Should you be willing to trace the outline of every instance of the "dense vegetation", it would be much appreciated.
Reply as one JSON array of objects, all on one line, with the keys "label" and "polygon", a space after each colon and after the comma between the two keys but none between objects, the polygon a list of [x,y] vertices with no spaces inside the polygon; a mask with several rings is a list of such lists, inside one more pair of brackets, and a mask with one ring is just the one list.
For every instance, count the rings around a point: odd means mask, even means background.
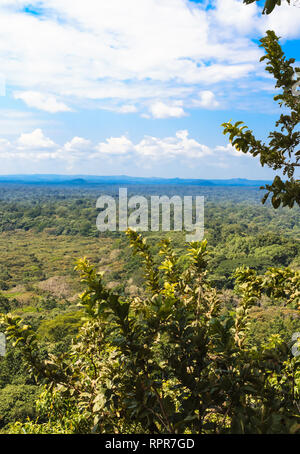
[{"label": "dense vegetation", "polygon": [[134,231],[127,231],[134,253],[141,256],[144,264],[146,284],[144,296],[124,298],[103,284],[102,275],[85,259],[79,260],[76,267],[86,288],[80,299],[86,318],[77,341],[63,354],[44,356],[34,331],[17,316],[9,314],[2,317],[8,339],[13,340],[15,346],[19,344],[32,374],[38,379],[46,379],[47,385],[40,401],[40,414],[37,420],[11,426],[10,430],[17,433],[79,433],[294,433],[300,429],[298,410],[300,390],[300,357],[292,354],[290,345],[277,333],[261,344],[252,345],[247,336],[250,309],[261,301],[264,292],[271,301],[291,306],[296,315],[300,300],[300,271],[272,268],[262,277],[248,267],[240,267],[235,274],[238,292],[241,298],[236,308],[224,310],[222,299],[207,277],[207,242],[189,243],[187,254],[178,257],[167,239],[162,241],[159,253],[162,258],[157,265],[146,241]]},{"label": "dense vegetation", "polygon": [[[45,359],[52,355],[66,355],[71,347],[71,341],[78,333],[84,322],[82,308],[78,307],[80,286],[74,267],[76,259],[85,255],[103,273],[104,284],[124,299],[149,297],[138,258],[133,253],[124,234],[117,232],[101,234],[96,230],[95,223],[97,212],[95,205],[97,197],[102,193],[116,194],[116,187],[60,186],[51,187],[7,184],[1,188],[0,280],[1,284],[0,305],[2,313],[11,313],[22,318],[26,324],[31,325],[36,335],[41,359]],[[276,211],[270,206],[260,205],[260,191],[256,188],[236,188],[180,187],[159,187],[160,193],[205,195],[205,236],[208,241],[206,273],[211,286],[218,289],[219,308],[221,320],[225,321],[241,302],[241,297],[234,289],[234,270],[244,264],[262,275],[271,266],[299,269],[300,212],[298,208],[280,208]],[[61,405],[71,405],[72,418],[64,420],[66,425],[62,427],[56,419],[49,422],[48,408],[54,396],[46,392],[38,405],[38,414],[35,404],[37,397],[48,380],[43,375],[38,381],[28,373],[20,345],[14,347],[9,341],[7,355],[0,360],[1,419],[0,424],[3,431],[19,431],[19,425],[10,426],[15,421],[20,421],[23,431],[26,418],[34,419],[39,414],[38,424],[26,426],[28,431],[62,431],[91,430],[89,418],[75,422],[77,409],[66,400]],[[250,325],[246,335],[248,348],[262,348],[271,335],[279,335],[290,353],[292,334],[299,330],[299,317],[295,304],[285,306],[285,300],[261,295],[258,303],[249,309]],[[169,232],[181,264],[185,268],[189,259],[183,255],[186,247],[184,232]],[[159,261],[159,243],[164,235],[160,232],[148,232],[146,235],[154,263]],[[221,415],[216,413],[212,420],[205,418],[204,431],[219,431],[218,422]],[[158,187],[132,187],[131,193],[157,194]],[[118,428],[118,430],[152,430],[142,425]],[[80,338],[91,335],[89,324],[80,330]],[[192,422],[184,426],[178,425],[178,430],[196,430]],[[230,430],[229,415],[225,419],[224,431]]]}]

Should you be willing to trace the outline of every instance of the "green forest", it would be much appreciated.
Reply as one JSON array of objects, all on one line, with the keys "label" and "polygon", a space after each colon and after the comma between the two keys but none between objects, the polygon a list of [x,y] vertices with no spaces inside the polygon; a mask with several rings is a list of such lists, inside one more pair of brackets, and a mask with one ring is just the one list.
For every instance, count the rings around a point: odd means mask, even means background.
[{"label": "green forest", "polygon": [[[126,393],[137,384],[132,381],[131,385],[119,382],[110,385],[118,388],[117,396],[110,390],[112,400],[104,402],[102,379],[93,377],[92,364],[96,360],[96,368],[105,366],[116,346],[109,345],[105,354],[98,343],[113,319],[102,321],[103,314],[91,315],[96,308],[87,308],[87,302],[79,297],[84,288],[74,267],[79,257],[86,257],[86,261],[77,266],[82,275],[92,269],[101,275],[91,274],[99,286],[99,275],[106,291],[123,301],[130,301],[141,310],[147,306],[153,288],[149,284],[149,272],[141,267],[144,258],[140,256],[138,238],[131,238],[131,243],[123,232],[98,232],[95,221],[97,216],[96,201],[100,193],[116,193],[115,186],[35,185],[3,184],[0,188],[1,235],[0,284],[0,305],[7,328],[17,336],[18,331],[30,326],[39,350],[36,360],[50,362],[52,357],[60,358],[60,368],[69,367],[67,358],[73,358],[71,351],[89,347],[93,353],[91,363],[81,365],[80,369],[91,381],[79,395],[85,394],[83,401],[73,395],[65,384],[53,382],[52,373],[28,371],[27,345],[22,334],[19,340],[12,337],[7,346],[7,354],[0,359],[0,424],[2,433],[85,433],[97,426],[100,432],[142,433],[146,432],[197,433],[198,419],[189,418],[189,414],[199,415],[198,410],[189,407],[175,411],[181,399],[194,401],[187,388],[182,396],[177,396],[180,381],[160,365],[164,363],[164,355],[171,355],[172,349],[166,333],[161,333],[161,344],[154,340],[150,328],[143,327],[144,342],[153,347],[162,358],[151,373],[172,417],[168,423],[154,420],[138,407],[130,409],[132,423],[127,426],[128,416],[124,417],[118,401],[123,386]],[[197,265],[205,284],[208,302],[212,296],[218,300],[212,316],[210,329],[223,329],[225,338],[216,350],[222,359],[236,357],[228,348],[232,349],[233,323],[244,298],[240,280],[244,279],[241,269],[247,270],[253,276],[271,276],[269,270],[283,269],[292,274],[283,279],[294,281],[294,286],[276,294],[270,289],[255,295],[251,307],[247,308],[247,329],[243,335],[252,354],[272,344],[281,361],[288,352],[296,369],[296,359],[291,353],[293,334],[299,330],[299,274],[300,262],[300,212],[298,207],[274,209],[271,204],[261,205],[261,190],[256,187],[204,187],[179,186],[159,188],[160,193],[200,194],[205,196],[205,243],[201,244]],[[156,271],[160,292],[171,292],[181,273],[188,273],[190,258],[184,232],[148,232],[143,234]],[[265,429],[257,422],[243,430],[235,419],[233,431],[289,431],[296,428],[294,419],[276,423],[276,416],[267,412],[264,416],[253,414],[253,418],[263,418]],[[230,417],[207,409],[202,424],[203,433],[230,432]],[[153,194],[159,190],[154,186],[132,186],[129,193]],[[244,399],[250,399],[252,383],[248,376]],[[129,358],[134,364],[125,366],[132,372],[136,371],[138,358]],[[214,376],[215,386],[225,386],[220,376]],[[211,362],[207,363],[201,373],[205,377]],[[99,339],[95,339],[95,323],[99,328]],[[199,326],[197,337],[208,327]],[[177,421],[182,412],[187,422]],[[153,396],[150,392],[148,405],[152,407]],[[228,366],[237,375],[236,365]],[[165,320],[164,313],[153,316]],[[248,374],[253,374],[251,362]],[[206,357],[208,345],[203,347]],[[216,340],[222,334],[215,332]],[[106,367],[109,376],[113,371]],[[159,351],[167,347],[171,351]],[[55,374],[66,372],[59,369]],[[290,293],[293,287],[296,294]]]}]

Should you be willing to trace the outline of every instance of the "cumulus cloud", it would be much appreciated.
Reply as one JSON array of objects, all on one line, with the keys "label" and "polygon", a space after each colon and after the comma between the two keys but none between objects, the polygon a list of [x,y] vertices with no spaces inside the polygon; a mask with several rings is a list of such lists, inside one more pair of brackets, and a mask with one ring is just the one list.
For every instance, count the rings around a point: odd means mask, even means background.
[{"label": "cumulus cloud", "polygon": [[66,143],[63,148],[66,151],[71,153],[74,152],[83,152],[87,150],[91,146],[91,142],[90,140],[75,136],[71,141],[67,142]]},{"label": "cumulus cloud", "polygon": [[26,103],[29,107],[33,107],[51,113],[63,112],[72,110],[66,105],[62,102],[57,101],[56,97],[52,95],[42,93],[33,91],[27,91],[23,92],[17,92],[13,95],[15,99],[20,99]]},{"label": "cumulus cloud", "polygon": [[199,92],[198,97],[193,100],[193,104],[196,106],[209,109],[213,109],[219,107],[220,103],[216,100],[215,95],[212,91],[208,90],[204,90],[204,91]]},{"label": "cumulus cloud", "polygon": [[107,141],[103,142],[100,142],[95,148],[98,152],[101,156],[101,154],[108,155],[122,155],[126,154],[132,150],[133,148],[133,144],[127,137],[123,136],[119,137],[115,137],[117,138],[112,137],[105,140]]},{"label": "cumulus cloud", "polygon": [[14,169],[18,168],[21,173],[23,172],[27,165],[32,165],[37,162],[44,161],[49,162],[49,160],[56,160],[58,156],[58,150],[59,146],[52,140],[45,135],[42,130],[38,128],[30,133],[23,133],[14,141],[10,141],[6,139],[0,139],[0,159],[2,160],[3,168],[4,169],[6,165],[10,168]]},{"label": "cumulus cloud", "polygon": [[103,157],[126,157],[129,159],[153,159],[157,160],[162,159],[180,159],[184,160],[195,159],[202,159],[208,157],[213,156],[216,151],[221,151],[235,155],[234,149],[230,146],[226,147],[220,146],[213,149],[199,142],[195,139],[190,137],[188,130],[178,130],[174,136],[160,138],[158,137],[145,135],[141,140],[135,143],[124,135],[117,137],[111,137],[95,145],[91,140],[76,136],[62,145],[57,144],[45,135],[41,129],[37,129],[30,133],[22,133],[17,140],[13,142],[0,138],[0,157],[9,151],[15,156],[26,151],[32,152],[24,156],[30,160],[34,154],[44,159],[38,152],[44,150],[53,154],[50,156],[60,159],[67,160],[76,158],[80,159],[85,158],[91,160]]},{"label": "cumulus cloud", "polygon": [[135,143],[133,142],[125,136],[108,138],[105,142],[101,142],[95,147],[96,153],[91,156],[95,158],[104,154],[106,157],[113,156],[126,156],[129,160],[132,159],[146,160],[150,159],[155,160],[171,160],[176,158],[184,159],[182,160],[197,158],[195,159],[200,159],[212,154],[212,150],[208,147],[189,137],[188,131],[184,130],[176,132],[175,136],[162,138],[151,136],[144,136],[139,142]]},{"label": "cumulus cloud", "polygon": [[47,149],[54,148],[55,146],[55,142],[45,136],[42,130],[38,128],[39,129],[35,129],[32,133],[24,133],[18,138],[17,143],[18,147],[22,149]]},{"label": "cumulus cloud", "polygon": [[177,105],[168,105],[162,102],[158,101],[150,105],[150,106],[149,110],[154,119],[155,118],[161,119],[173,117],[178,118],[185,116],[186,114],[183,108]]},{"label": "cumulus cloud", "polygon": [[[90,173],[96,175],[114,174],[145,175],[146,171],[156,175],[167,176],[170,169],[169,175],[188,176],[199,178],[209,178],[205,171],[210,171],[214,177],[218,168],[230,171],[238,169],[237,173],[230,173],[227,177],[246,176],[251,162],[244,154],[235,150],[231,145],[210,147],[190,136],[188,130],[178,130],[173,136],[159,137],[146,135],[136,142],[124,135],[117,137],[110,137],[96,144],[88,139],[76,136],[63,144],[57,144],[52,140],[39,128],[32,132],[21,134],[14,142],[0,137],[0,158],[3,166],[11,170],[11,173],[16,173],[16,167],[22,174],[26,168],[33,172],[49,172],[50,168],[54,174],[59,169],[60,173],[75,173],[79,174]],[[261,168],[258,164],[258,173]]]},{"label": "cumulus cloud", "polygon": [[145,136],[139,143],[135,145],[135,150],[139,156],[156,159],[172,159],[179,158],[184,160],[187,159],[201,159],[213,153],[210,148],[188,137],[188,131],[184,130],[182,131],[177,131],[175,137],[167,137],[162,139],[150,136]]}]

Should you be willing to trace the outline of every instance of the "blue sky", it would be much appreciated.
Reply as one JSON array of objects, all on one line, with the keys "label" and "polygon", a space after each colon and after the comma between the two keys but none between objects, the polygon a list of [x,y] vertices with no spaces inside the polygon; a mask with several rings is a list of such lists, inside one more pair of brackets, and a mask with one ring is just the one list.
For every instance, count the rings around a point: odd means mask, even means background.
[{"label": "blue sky", "polygon": [[220,125],[230,119],[234,121],[244,120],[260,139],[266,139],[267,132],[272,129],[280,111],[272,99],[275,94],[273,80],[264,70],[264,64],[258,62],[263,50],[258,47],[258,41],[268,29],[274,29],[281,38],[282,45],[288,57],[293,57],[300,62],[300,1],[294,6],[284,5],[269,16],[262,16],[259,4],[243,5],[242,0],[191,1],[187,0],[111,0],[107,2],[95,0],[42,0],[38,1],[0,0],[0,57],[1,79],[5,81],[6,89],[0,98],[0,174],[44,173],[147,176],[197,178],[272,178],[273,172],[267,168],[261,168],[257,159],[240,154],[229,145]]}]

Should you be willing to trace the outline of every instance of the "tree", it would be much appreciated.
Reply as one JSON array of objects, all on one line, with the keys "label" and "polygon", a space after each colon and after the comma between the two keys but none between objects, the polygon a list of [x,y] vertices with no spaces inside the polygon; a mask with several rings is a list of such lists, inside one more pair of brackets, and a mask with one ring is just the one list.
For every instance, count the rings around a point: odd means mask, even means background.
[{"label": "tree", "polygon": [[20,385],[8,385],[0,390],[0,428],[2,428],[9,423],[16,420],[21,421],[25,421],[27,418],[35,416],[35,400],[38,396],[39,389],[35,386],[22,384]]},{"label": "tree", "polygon": [[262,166],[266,165],[275,170],[281,170],[287,179],[283,181],[279,175],[275,176],[272,184],[261,188],[268,191],[262,199],[263,204],[272,193],[272,206],[277,209],[280,205],[292,207],[295,202],[300,206],[300,180],[294,178],[295,172],[300,166],[300,152],[299,148],[300,138],[300,133],[297,129],[300,119],[300,98],[295,88],[300,82],[300,68],[293,68],[294,58],[286,59],[279,42],[279,40],[274,31],[267,31],[267,35],[260,40],[262,46],[266,52],[260,61],[267,60],[266,70],[273,75],[276,81],[275,87],[282,91],[273,98],[279,105],[287,110],[276,123],[276,127],[281,129],[269,133],[269,141],[268,145],[257,139],[241,120],[234,124],[230,122],[222,124],[225,134],[229,134],[230,141],[236,149],[259,157]]},{"label": "tree", "polygon": [[[263,14],[269,14],[274,10],[276,6],[280,6],[282,3],[282,1],[280,0],[266,0],[264,6],[263,10]],[[244,0],[242,1],[246,4],[250,4],[252,3],[260,1],[258,0]],[[286,0],[289,5],[291,4],[291,0]]]},{"label": "tree", "polygon": [[300,430],[299,409],[296,405],[300,395],[300,358],[292,355],[290,345],[275,335],[265,345],[254,347],[248,346],[247,335],[250,310],[259,300],[264,292],[274,298],[284,298],[286,304],[298,305],[300,275],[298,271],[273,269],[265,276],[257,276],[253,270],[242,268],[236,273],[237,287],[241,298],[239,306],[230,313],[222,312],[222,302],[216,290],[210,285],[206,269],[208,258],[206,241],[189,244],[186,254],[178,258],[168,239],[162,242],[159,254],[162,258],[158,266],[145,240],[138,233],[128,230],[128,234],[134,253],[140,256],[144,265],[147,296],[124,299],[104,286],[101,274],[84,258],[76,264],[85,290],[81,297],[81,306],[85,309],[86,321],[80,331],[80,335],[67,354],[45,358],[40,354],[35,332],[18,318],[8,314],[1,316],[8,338],[21,346],[32,373],[48,382],[39,404],[40,417],[49,420],[14,425],[10,431],[33,433],[79,433],[294,433]]}]

